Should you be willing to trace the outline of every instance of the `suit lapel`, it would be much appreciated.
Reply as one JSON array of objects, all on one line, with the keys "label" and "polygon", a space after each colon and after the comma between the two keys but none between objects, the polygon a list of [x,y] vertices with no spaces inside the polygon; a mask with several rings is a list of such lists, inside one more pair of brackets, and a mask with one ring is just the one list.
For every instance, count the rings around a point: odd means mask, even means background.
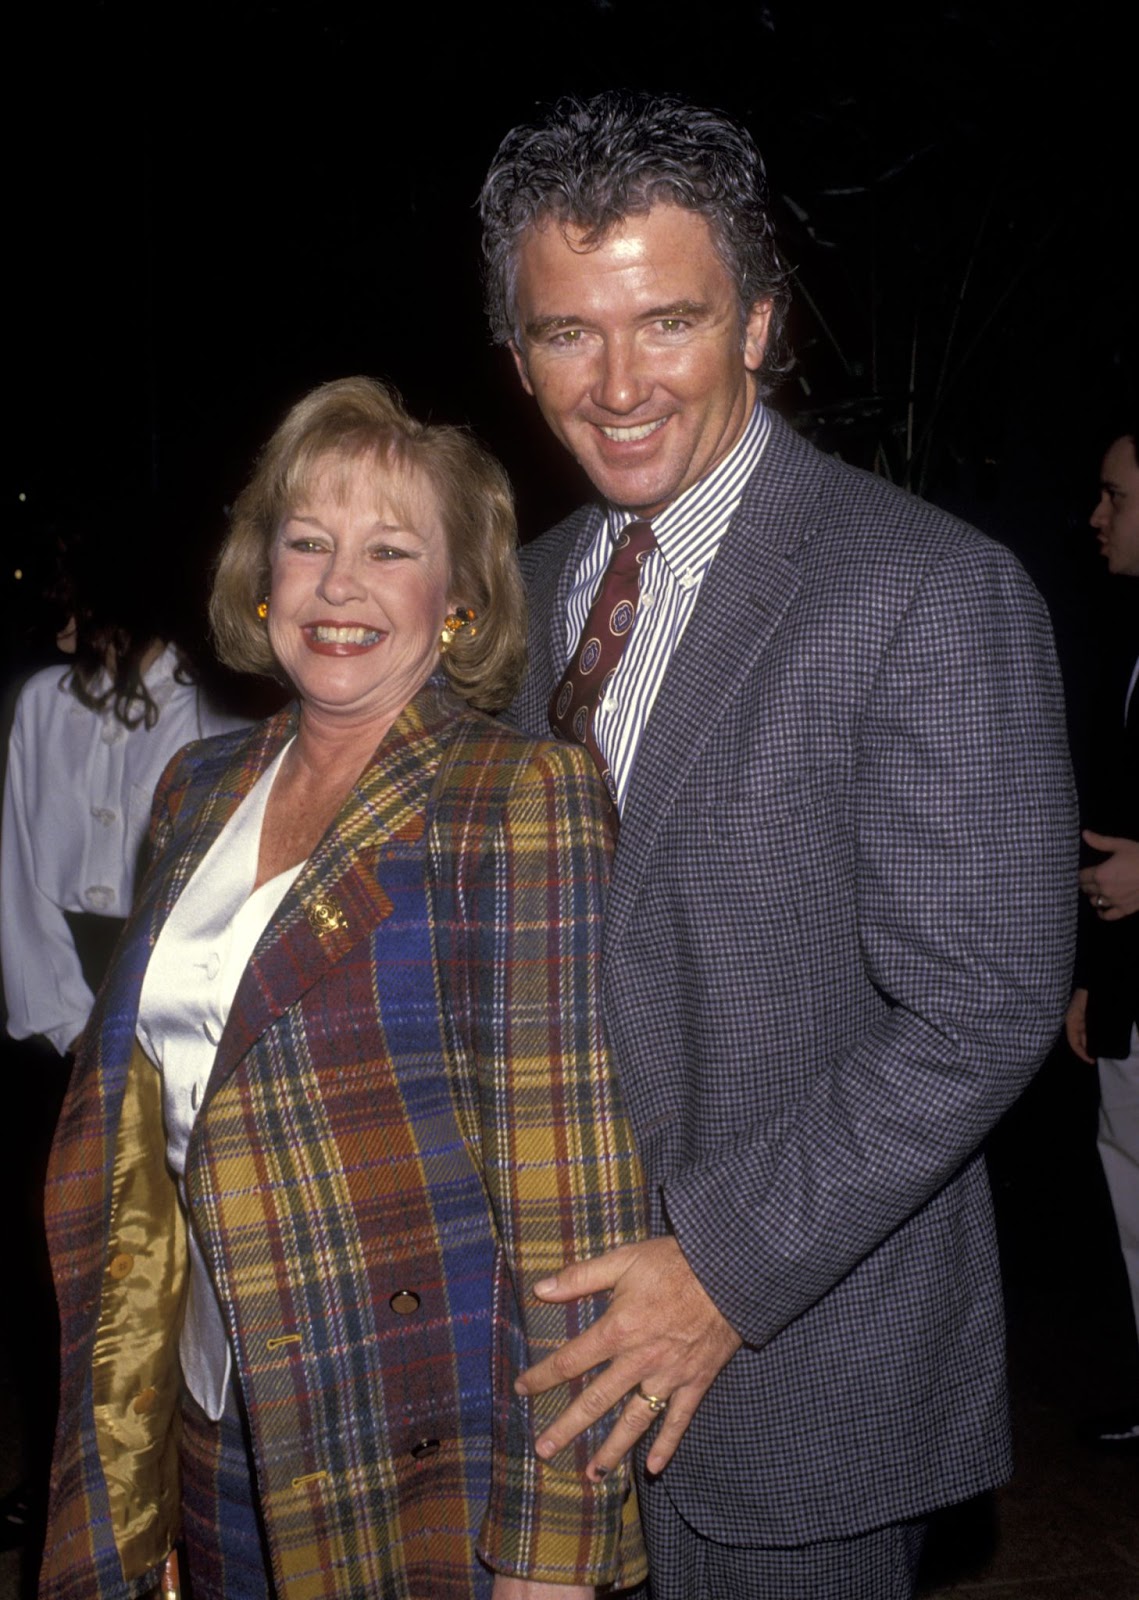
[{"label": "suit lapel", "polygon": [[621,827],[606,918],[605,957],[613,951],[629,916],[654,842],[691,771],[697,766],[721,716],[762,657],[801,583],[796,554],[811,527],[818,490],[809,470],[809,449],[775,416],[771,437],[702,585],[691,620],[672,659],[639,744]]},{"label": "suit lapel", "polygon": [[566,622],[570,592],[581,562],[598,529],[603,512],[598,506],[587,506],[546,535],[538,545],[523,553],[523,569],[528,569],[529,659],[526,680],[510,715],[523,727],[536,734],[549,737],[548,704],[566,665]]},{"label": "suit lapel", "polygon": [[457,705],[448,694],[429,685],[404,711],[379,746],[345,805],[299,874],[258,943],[236,993],[206,1093],[212,1095],[259,1036],[392,914],[393,898],[385,886],[385,870],[425,848],[427,802],[443,752],[442,731],[454,721]]}]

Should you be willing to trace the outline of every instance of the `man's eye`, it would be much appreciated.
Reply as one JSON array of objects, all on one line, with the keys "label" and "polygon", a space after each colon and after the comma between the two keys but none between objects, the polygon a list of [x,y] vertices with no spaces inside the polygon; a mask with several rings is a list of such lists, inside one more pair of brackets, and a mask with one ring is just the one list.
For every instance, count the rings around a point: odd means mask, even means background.
[{"label": "man's eye", "polygon": [[662,331],[668,334],[678,333],[684,331],[688,325],[684,319],[677,317],[661,318],[659,325]]},{"label": "man's eye", "polygon": [[582,338],[582,329],[561,329],[552,335],[551,342],[556,345],[571,346],[580,343]]}]

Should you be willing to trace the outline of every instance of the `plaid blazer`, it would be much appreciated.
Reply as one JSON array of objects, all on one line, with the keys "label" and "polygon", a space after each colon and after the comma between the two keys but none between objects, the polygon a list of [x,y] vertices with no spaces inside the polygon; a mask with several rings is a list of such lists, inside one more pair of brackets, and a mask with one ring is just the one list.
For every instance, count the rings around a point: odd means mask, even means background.
[{"label": "plaid blazer", "polygon": [[[473,1595],[474,1540],[492,1568],[562,1582],[632,1582],[644,1572],[630,1482],[617,1473],[596,1489],[582,1480],[589,1442],[545,1466],[530,1441],[558,1398],[533,1407],[512,1395],[514,1372],[571,1335],[600,1308],[541,1307],[527,1285],[565,1260],[644,1236],[643,1182],[606,1058],[599,1016],[598,955],[610,828],[600,784],[582,756],[530,741],[466,707],[434,679],[402,713],[260,939],[235,998],[187,1155],[189,1207],[219,1293],[250,1428],[275,1583],[281,1597]],[[157,932],[201,858],[295,725],[288,711],[256,729],[189,747],[169,768],[155,798],[152,866],[86,1037],[53,1152],[46,1207],[62,1325],[62,1394],[42,1595],[111,1597],[140,1592],[177,1527],[175,1340],[181,1265],[159,1237],[178,1214],[167,1175],[141,1176],[162,1138],[156,1074],[133,1049],[140,986]],[[449,1575],[431,1564],[447,1527],[460,1529]],[[105,1370],[121,1346],[128,1356],[111,1379]],[[426,949],[426,973],[409,969]]]},{"label": "plaid blazer", "polygon": [[[667,1493],[692,1528],[729,1543],[781,1545],[852,1535],[969,1496],[1007,1472],[1008,1444],[999,1270],[980,1143],[1049,1049],[1066,1004],[1072,950],[1076,827],[1061,691],[1046,611],[1009,552],[934,508],[819,453],[774,416],[771,438],[709,571],[642,735],[621,825],[602,947],[605,1022],[654,1202],[654,1227],[672,1229],[700,1281],[746,1342],[707,1394],[671,1466],[641,1494]],[[523,552],[530,600],[531,669],[511,715],[531,733],[546,729],[549,697],[565,664],[565,601],[601,511],[586,507]]]}]

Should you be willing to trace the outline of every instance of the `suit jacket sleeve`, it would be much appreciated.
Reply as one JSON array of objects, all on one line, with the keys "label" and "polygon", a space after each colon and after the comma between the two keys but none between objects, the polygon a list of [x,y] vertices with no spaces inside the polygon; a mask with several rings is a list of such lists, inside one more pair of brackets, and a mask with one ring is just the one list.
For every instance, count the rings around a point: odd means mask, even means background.
[{"label": "suit jacket sleeve", "polygon": [[447,906],[447,871],[439,872],[437,925],[445,1003],[455,1047],[472,1058],[478,1101],[471,1108],[500,1245],[496,1290],[495,1456],[492,1493],[479,1540],[480,1553],[494,1569],[555,1583],[631,1583],[643,1573],[627,1467],[596,1487],[583,1479],[584,1466],[603,1435],[600,1426],[548,1465],[535,1456],[532,1439],[569,1399],[564,1389],[531,1404],[512,1393],[516,1374],[576,1334],[605,1309],[601,1300],[570,1306],[545,1306],[532,1297],[531,1284],[575,1258],[592,1256],[645,1235],[643,1180],[603,1039],[598,987],[602,905],[612,844],[607,802],[591,766],[581,753],[547,745],[519,773],[490,847],[483,851],[475,874],[459,872],[458,899]]},{"label": "suit jacket sleeve", "polygon": [[[853,798],[838,824],[851,834],[835,852],[854,876],[855,925],[831,937],[858,943],[863,970],[885,1002],[864,1031],[818,1068],[804,1097],[778,1138],[683,1171],[668,1181],[664,1194],[669,1220],[700,1281],[747,1342],[761,1346],[812,1305],[952,1179],[1025,1084],[1054,1039],[1067,999],[1074,936],[1076,819],[1060,686],[1045,608],[1016,563],[998,548],[977,543],[944,557],[927,572],[887,645],[857,730]],[[811,911],[826,920],[829,908],[821,895]]]}]

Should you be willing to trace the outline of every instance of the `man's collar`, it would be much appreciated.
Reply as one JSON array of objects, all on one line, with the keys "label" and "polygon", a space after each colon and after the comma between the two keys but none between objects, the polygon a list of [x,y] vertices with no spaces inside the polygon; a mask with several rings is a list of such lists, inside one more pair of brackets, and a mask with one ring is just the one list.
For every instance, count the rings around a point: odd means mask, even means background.
[{"label": "man's collar", "polygon": [[[706,474],[651,519],[658,549],[681,584],[691,572],[701,573],[715,553],[719,540],[766,446],[771,430],[770,414],[758,399],[742,435],[725,457]],[[623,528],[639,517],[629,509],[610,505],[606,524],[609,537],[614,540]]]}]

